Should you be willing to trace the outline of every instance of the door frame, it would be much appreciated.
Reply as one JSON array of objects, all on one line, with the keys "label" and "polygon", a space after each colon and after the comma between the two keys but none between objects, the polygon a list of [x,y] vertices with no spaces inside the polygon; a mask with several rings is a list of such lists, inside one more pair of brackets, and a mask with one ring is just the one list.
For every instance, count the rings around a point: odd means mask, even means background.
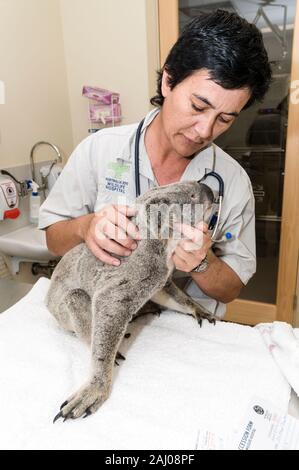
[{"label": "door frame", "polygon": [[[298,268],[299,250],[299,184],[298,179],[299,175],[299,93],[295,90],[296,79],[299,85],[299,56],[295,46],[299,47],[299,0],[297,0],[294,24],[294,32],[291,74],[291,83],[294,87],[294,94],[290,93],[286,152],[281,230],[279,260],[277,292],[276,304],[272,304],[238,299],[228,304],[225,320],[252,325],[262,322],[269,322],[277,320],[294,324],[297,305],[296,289]],[[160,49],[160,64],[162,68],[169,50],[178,38],[179,32],[179,21],[178,0],[158,0],[159,35]],[[298,98],[294,98],[295,92]]]}]

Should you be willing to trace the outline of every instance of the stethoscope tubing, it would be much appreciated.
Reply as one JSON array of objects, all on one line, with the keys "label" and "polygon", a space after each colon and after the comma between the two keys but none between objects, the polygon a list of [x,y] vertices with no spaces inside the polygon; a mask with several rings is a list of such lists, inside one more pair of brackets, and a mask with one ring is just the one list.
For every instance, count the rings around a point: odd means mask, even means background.
[{"label": "stethoscope tubing", "polygon": [[134,151],[135,159],[135,182],[136,198],[140,196],[141,192],[140,187],[140,180],[139,159],[139,154],[140,138],[143,125],[144,121],[144,118],[139,124],[136,132],[135,143],[135,153]]}]

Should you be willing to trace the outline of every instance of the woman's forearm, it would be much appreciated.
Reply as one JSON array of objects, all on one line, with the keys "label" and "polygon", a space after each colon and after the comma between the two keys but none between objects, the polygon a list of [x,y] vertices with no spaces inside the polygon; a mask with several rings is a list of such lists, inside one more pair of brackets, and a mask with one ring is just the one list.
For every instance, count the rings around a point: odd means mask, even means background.
[{"label": "woman's forearm", "polygon": [[199,273],[191,273],[192,277],[194,281],[206,295],[219,301],[224,303],[228,303],[237,298],[243,285],[240,279],[237,275],[226,263],[221,260],[210,251],[208,256],[209,266],[205,272]]},{"label": "woman's forearm", "polygon": [[48,248],[54,255],[58,256],[62,256],[72,248],[77,245],[83,242],[94,214],[88,214],[71,220],[63,221],[58,222],[46,228],[46,239]]}]

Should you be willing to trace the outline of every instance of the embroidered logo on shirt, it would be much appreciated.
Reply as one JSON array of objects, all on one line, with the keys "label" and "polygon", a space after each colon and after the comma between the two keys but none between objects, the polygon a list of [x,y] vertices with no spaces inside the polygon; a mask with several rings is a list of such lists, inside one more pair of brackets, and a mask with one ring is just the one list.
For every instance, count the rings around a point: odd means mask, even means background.
[{"label": "embroidered logo on shirt", "polygon": [[[123,174],[128,172],[130,167],[130,166],[125,164],[122,162],[116,161],[118,162],[111,162],[108,164],[108,168],[114,172],[114,176],[116,179],[121,178],[122,178]],[[117,160],[119,160],[118,158]]]},{"label": "embroidered logo on shirt", "polygon": [[109,191],[125,194],[127,190],[130,172],[130,168],[131,162],[118,157],[116,160],[109,163],[107,167],[107,174],[105,178],[105,189]]}]

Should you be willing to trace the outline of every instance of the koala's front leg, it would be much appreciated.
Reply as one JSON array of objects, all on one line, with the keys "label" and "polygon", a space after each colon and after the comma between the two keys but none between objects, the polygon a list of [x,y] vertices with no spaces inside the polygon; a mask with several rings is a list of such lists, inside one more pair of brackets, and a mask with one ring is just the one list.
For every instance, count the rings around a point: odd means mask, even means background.
[{"label": "koala's front leg", "polygon": [[184,292],[172,281],[168,281],[162,290],[155,294],[151,299],[152,300],[160,305],[165,307],[179,312],[193,315],[197,320],[201,327],[202,324],[202,319],[207,319],[211,323],[216,323],[217,317],[209,312],[203,307],[193,300],[189,295]]},{"label": "koala's front leg", "polygon": [[86,417],[95,412],[104,402],[109,396],[112,383],[113,367],[119,344],[122,340],[128,325],[129,321],[137,310],[142,307],[144,301],[138,299],[135,292],[133,295],[119,288],[117,290],[112,288],[103,290],[94,297],[92,304],[92,371],[90,380],[84,385],[62,405],[60,413],[55,417],[54,422],[59,418],[72,419],[78,418],[82,416]]}]

